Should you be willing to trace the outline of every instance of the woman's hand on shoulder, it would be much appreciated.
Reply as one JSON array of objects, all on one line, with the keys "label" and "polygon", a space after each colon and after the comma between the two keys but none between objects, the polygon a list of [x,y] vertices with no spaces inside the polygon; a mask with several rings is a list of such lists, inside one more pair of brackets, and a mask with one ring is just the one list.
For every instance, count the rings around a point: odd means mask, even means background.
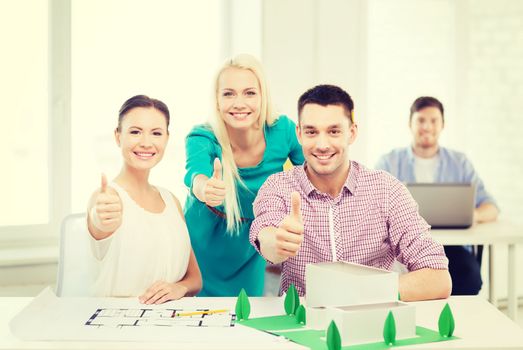
[{"label": "woman's hand on shoulder", "polygon": [[188,287],[187,287],[182,283],[171,283],[163,281],[157,281],[150,287],[146,291],[143,295],[139,296],[140,303],[147,304],[161,304],[168,301],[172,300],[176,300],[181,298],[185,296],[188,291]]},{"label": "woman's hand on shoulder", "polygon": [[94,238],[100,239],[105,238],[118,229],[121,224],[122,218],[122,206],[120,198],[117,192],[113,189],[107,187],[107,180],[104,174],[102,174],[100,189],[96,191],[91,198],[89,213],[89,224],[95,229],[90,231]]},{"label": "woman's hand on shoulder", "polygon": [[212,177],[208,178],[203,175],[198,175],[195,179],[193,187],[193,192],[198,199],[203,202],[209,206],[214,207],[218,206],[222,204],[225,198],[226,189],[225,184],[222,178],[222,166],[219,159],[215,157],[213,168],[214,168]]}]

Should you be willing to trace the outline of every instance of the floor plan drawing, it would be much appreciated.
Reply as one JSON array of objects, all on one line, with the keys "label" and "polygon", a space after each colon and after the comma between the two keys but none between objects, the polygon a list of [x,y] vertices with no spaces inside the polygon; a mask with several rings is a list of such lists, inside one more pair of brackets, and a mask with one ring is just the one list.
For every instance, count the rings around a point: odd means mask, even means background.
[{"label": "floor plan drawing", "polygon": [[235,315],[230,313],[229,310],[216,310],[200,309],[196,310],[166,309],[149,309],[145,308],[137,309],[99,308],[93,314],[85,323],[86,326],[97,327],[125,328],[132,327],[233,327],[235,322]]}]

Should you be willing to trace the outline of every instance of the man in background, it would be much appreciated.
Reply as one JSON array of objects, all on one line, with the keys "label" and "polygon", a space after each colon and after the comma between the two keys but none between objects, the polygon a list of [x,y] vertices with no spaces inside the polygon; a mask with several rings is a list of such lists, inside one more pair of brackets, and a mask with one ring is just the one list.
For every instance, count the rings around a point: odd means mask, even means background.
[{"label": "man in background", "polygon": [[[463,153],[446,148],[439,145],[439,137],[444,127],[444,106],[435,97],[418,97],[411,106],[409,124],[413,139],[411,146],[395,149],[381,157],[377,164],[376,168],[386,170],[404,183],[473,183],[476,188],[476,206],[473,217],[475,223],[489,222],[497,219],[498,209],[492,196],[487,192],[483,183],[471,163]],[[475,295],[479,293],[482,283],[480,268],[481,261],[475,256],[472,246],[445,246],[445,252],[449,260],[449,271],[451,275],[453,287],[452,295]]]}]

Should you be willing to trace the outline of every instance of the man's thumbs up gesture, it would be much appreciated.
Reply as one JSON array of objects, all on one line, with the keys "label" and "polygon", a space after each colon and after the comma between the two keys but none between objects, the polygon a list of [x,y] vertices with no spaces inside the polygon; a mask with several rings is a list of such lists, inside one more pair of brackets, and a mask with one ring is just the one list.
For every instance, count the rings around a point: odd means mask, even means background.
[{"label": "man's thumbs up gesture", "polygon": [[105,233],[112,233],[120,226],[122,215],[122,208],[119,196],[115,192],[107,190],[107,181],[106,176],[102,173],[101,180],[101,187],[99,192],[94,197],[94,201],[89,214],[92,225],[98,230]]},{"label": "man's thumbs up gesture", "polygon": [[203,202],[212,207],[218,206],[222,204],[225,198],[225,184],[222,178],[222,166],[219,158],[215,158],[214,162],[213,167],[214,168],[212,177],[207,180],[204,187],[203,192]]},{"label": "man's thumbs up gesture", "polygon": [[291,209],[290,214],[283,219],[276,231],[276,253],[282,257],[288,258],[297,255],[303,240],[304,227],[301,212],[301,199],[298,192],[293,192],[291,195]]}]

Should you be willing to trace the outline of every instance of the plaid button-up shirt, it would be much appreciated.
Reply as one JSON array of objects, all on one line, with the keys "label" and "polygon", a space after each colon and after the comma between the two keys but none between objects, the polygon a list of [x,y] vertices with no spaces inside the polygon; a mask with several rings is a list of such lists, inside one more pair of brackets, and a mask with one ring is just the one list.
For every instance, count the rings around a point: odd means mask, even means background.
[{"label": "plaid button-up shirt", "polygon": [[305,295],[305,264],[329,261],[347,261],[390,270],[395,259],[404,264],[409,271],[425,268],[440,269],[448,269],[448,262],[442,246],[434,241],[429,234],[430,227],[419,214],[417,204],[403,184],[388,173],[380,170],[370,170],[355,161],[351,161],[349,175],[339,195],[335,198],[316,189],[307,176],[303,166],[296,166],[292,170],[275,174],[269,177],[259,191],[254,204],[255,219],[250,230],[250,242],[259,251],[257,239],[259,232],[266,227],[277,227],[285,216],[289,215],[291,206],[290,200],[292,192],[297,191],[301,197],[301,210],[304,223],[304,240],[297,255],[285,261],[282,265],[282,279],[279,293],[285,292],[292,282],[301,296]]}]

